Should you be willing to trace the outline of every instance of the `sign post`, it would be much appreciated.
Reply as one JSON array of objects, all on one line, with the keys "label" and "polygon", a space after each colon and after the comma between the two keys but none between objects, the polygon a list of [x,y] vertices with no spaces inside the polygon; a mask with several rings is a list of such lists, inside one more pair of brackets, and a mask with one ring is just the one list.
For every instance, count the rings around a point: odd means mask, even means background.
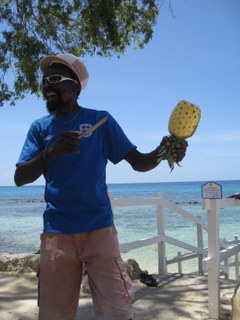
[{"label": "sign post", "polygon": [[222,199],[222,186],[214,182],[209,182],[201,186],[202,192],[202,199]]},{"label": "sign post", "polygon": [[208,182],[202,186],[202,199],[209,199],[210,205],[208,209],[208,249],[209,267],[207,271],[208,273],[208,291],[209,313],[209,319],[219,319],[219,302],[220,298],[219,275],[219,268],[220,264],[219,253],[219,216],[218,212],[217,199],[222,199],[222,186],[216,183],[212,182]]}]

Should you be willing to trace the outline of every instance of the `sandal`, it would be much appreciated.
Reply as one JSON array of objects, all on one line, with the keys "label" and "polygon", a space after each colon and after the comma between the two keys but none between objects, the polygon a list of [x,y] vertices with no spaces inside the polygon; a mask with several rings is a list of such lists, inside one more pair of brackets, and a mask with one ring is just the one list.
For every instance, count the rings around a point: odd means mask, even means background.
[{"label": "sandal", "polygon": [[140,282],[148,286],[153,287],[157,287],[158,283],[157,279],[156,279],[151,275],[150,275],[146,272],[142,272],[140,275]]}]

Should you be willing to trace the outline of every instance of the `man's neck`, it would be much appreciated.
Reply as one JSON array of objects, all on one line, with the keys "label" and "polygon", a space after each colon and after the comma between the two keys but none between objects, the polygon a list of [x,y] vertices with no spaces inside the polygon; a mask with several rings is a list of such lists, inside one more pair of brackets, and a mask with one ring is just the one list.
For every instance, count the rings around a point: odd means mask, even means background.
[{"label": "man's neck", "polygon": [[58,111],[57,112],[58,115],[64,115],[74,113],[80,110],[78,109],[80,108],[78,104],[76,103],[73,104],[69,105],[66,106],[62,109]]}]

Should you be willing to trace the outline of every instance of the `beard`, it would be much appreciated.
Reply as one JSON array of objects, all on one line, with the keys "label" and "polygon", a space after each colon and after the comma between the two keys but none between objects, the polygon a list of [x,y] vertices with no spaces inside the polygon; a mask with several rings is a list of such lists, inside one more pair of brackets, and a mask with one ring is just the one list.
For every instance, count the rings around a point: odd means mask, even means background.
[{"label": "beard", "polygon": [[57,113],[59,111],[63,110],[65,106],[65,104],[59,92],[56,92],[56,95],[48,99],[47,99],[46,103],[46,107],[48,111],[50,114]]}]

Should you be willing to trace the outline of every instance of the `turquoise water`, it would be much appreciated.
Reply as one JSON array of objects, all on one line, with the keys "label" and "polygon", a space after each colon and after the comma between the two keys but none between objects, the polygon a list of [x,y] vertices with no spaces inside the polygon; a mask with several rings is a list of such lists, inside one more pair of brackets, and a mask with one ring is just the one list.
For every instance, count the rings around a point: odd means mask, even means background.
[{"label": "turquoise water", "polygon": [[[19,253],[35,252],[39,250],[40,241],[39,236],[42,231],[42,214],[45,208],[44,197],[44,186],[26,186],[21,188],[13,187],[0,187],[0,252]],[[109,191],[114,193],[114,197],[119,198],[154,198],[157,193],[164,193],[164,197],[175,203],[192,214],[201,217],[203,221],[207,222],[207,212],[201,209],[201,186],[207,181],[201,181],[197,182],[157,183],[123,184],[112,184],[108,185]],[[157,235],[156,212],[156,206],[140,206],[129,207],[115,208],[114,213],[116,226],[118,231],[120,243],[128,242]],[[166,210],[166,234],[177,239],[196,245],[196,226],[192,223],[187,221],[170,210]],[[220,232],[221,238],[231,239],[236,235],[240,235],[240,207],[220,209]],[[131,258],[136,259],[139,263],[141,268],[153,272],[157,272],[157,245],[152,245],[123,254],[124,259]],[[240,180],[233,181],[214,181],[222,185],[223,198],[232,194],[240,191]],[[178,248],[168,245],[167,248],[167,257],[170,258],[177,255]],[[196,262],[184,262],[183,269],[196,268]],[[176,271],[175,267],[169,267],[169,271]],[[204,235],[206,247],[207,237]]]}]

